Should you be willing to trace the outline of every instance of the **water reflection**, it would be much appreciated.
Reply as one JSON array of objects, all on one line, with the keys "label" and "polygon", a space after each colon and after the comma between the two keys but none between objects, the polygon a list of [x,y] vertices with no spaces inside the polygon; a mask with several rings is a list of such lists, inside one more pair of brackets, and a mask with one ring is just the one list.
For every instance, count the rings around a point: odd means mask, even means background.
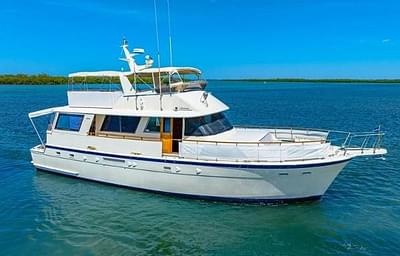
[{"label": "water reflection", "polygon": [[37,172],[34,182],[34,186],[38,193],[48,201],[42,209],[44,219],[39,221],[41,225],[38,231],[52,234],[54,240],[61,240],[74,247],[90,249],[94,253],[116,252],[125,253],[139,252],[156,253],[193,253],[222,252],[229,253],[238,250],[253,248],[262,252],[263,248],[268,247],[277,251],[295,242],[297,250],[307,251],[310,239],[315,243],[324,244],[334,222],[325,216],[326,210],[322,202],[267,206],[262,205],[235,204],[185,199],[143,192],[60,176],[43,172]]}]

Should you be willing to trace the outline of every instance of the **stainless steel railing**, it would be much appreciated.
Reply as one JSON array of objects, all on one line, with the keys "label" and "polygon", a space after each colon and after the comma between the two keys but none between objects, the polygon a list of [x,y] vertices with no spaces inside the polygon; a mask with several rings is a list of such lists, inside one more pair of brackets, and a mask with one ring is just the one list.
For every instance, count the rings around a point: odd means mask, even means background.
[{"label": "stainless steel railing", "polygon": [[[285,128],[265,127],[236,127],[240,129],[260,129],[271,132],[279,140],[275,141],[232,141],[210,140],[188,138],[179,141],[189,143],[194,147],[196,153],[191,156],[196,159],[220,161],[224,160],[245,161],[272,161],[276,162],[297,161],[301,161],[317,159],[322,159],[336,154],[337,148],[332,148],[331,145],[338,146],[345,156],[348,149],[356,149],[377,149],[381,147],[384,133],[379,130],[372,132],[349,132],[330,130],[297,128],[283,127]],[[257,153],[248,154],[244,157],[226,157],[222,151],[223,149],[232,151],[237,150],[252,151]],[[212,152],[214,149],[216,153],[212,156],[208,155],[207,151]],[[289,154],[293,149],[299,153],[295,154]],[[216,149],[220,146],[220,150]],[[268,150],[268,154],[264,153]],[[184,157],[191,157],[187,155]]]},{"label": "stainless steel railing", "polygon": [[[285,127],[281,128],[273,127],[237,127],[237,129],[247,129],[250,134],[258,129],[273,134],[276,140],[268,141],[247,141],[239,140],[235,141],[211,140],[199,137],[188,137],[180,139],[170,139],[175,143],[179,143],[181,147],[189,146],[188,150],[179,150],[178,157],[189,158],[202,160],[219,161],[261,162],[279,162],[300,161],[322,159],[339,154],[346,155],[348,150],[379,149],[383,141],[384,133],[379,130],[371,132],[350,132],[305,128],[295,128]],[[115,138],[148,141],[160,141],[160,138],[115,134],[97,134],[95,135]]]},{"label": "stainless steel railing", "polygon": [[[385,133],[381,131],[380,127],[371,132],[351,132],[336,130],[317,129],[313,128],[281,127],[255,126],[234,126],[240,129],[260,129],[268,131],[273,133],[277,139],[286,138],[290,137],[294,141],[288,141],[284,140],[283,142],[299,143],[311,141],[312,142],[316,142],[315,138],[319,138],[322,141],[330,142],[332,144],[340,146],[344,148],[345,147],[380,147]],[[294,139],[302,136],[306,136],[302,138],[306,139],[297,141]],[[354,144],[351,144],[355,142],[353,141],[358,141]]]}]

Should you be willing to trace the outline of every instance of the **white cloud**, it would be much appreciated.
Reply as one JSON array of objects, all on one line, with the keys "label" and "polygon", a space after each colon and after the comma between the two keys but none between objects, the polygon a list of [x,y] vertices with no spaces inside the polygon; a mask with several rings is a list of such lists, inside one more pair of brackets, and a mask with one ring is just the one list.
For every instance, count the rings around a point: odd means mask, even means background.
[{"label": "white cloud", "polygon": [[387,39],[383,39],[382,42],[383,43],[388,43],[392,40],[388,38]]}]

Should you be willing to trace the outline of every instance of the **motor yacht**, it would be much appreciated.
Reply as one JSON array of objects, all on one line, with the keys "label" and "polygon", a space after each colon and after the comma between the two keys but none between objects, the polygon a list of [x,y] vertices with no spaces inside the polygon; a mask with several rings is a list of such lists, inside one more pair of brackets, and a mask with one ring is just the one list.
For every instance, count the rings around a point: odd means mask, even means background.
[{"label": "motor yacht", "polygon": [[[233,126],[224,113],[230,108],[211,93],[206,91],[207,82],[201,78],[201,70],[190,67],[154,67],[151,56],[145,56],[143,65],[137,65],[137,56],[145,54],[143,48],[130,51],[125,40],[122,46],[125,55],[123,60],[129,64],[129,71],[78,72],[69,75],[68,105],[50,108],[28,114],[41,143],[31,149],[32,162],[36,169],[88,180],[143,190],[175,195],[216,200],[256,202],[294,201],[319,199],[327,190],[339,173],[355,157],[387,154],[382,145],[383,132],[379,129],[369,132],[358,133],[298,128],[256,127]],[[34,119],[46,115],[52,117],[44,137],[34,124]],[[106,82],[101,85],[92,82],[96,79]]]}]

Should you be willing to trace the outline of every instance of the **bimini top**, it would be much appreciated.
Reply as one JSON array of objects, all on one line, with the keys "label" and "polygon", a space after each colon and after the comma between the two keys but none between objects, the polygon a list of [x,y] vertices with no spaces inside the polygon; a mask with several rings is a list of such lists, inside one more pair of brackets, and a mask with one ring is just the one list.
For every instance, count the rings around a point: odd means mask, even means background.
[{"label": "bimini top", "polygon": [[201,71],[199,69],[191,67],[162,67],[160,68],[147,68],[134,72],[136,71],[125,71],[127,72],[119,71],[106,71],[84,72],[80,72],[72,73],[67,76],[71,78],[78,77],[114,77],[127,76],[135,74],[140,76],[143,75],[150,75],[160,73],[166,73],[170,74],[176,72],[180,74],[201,74]]},{"label": "bimini top", "polygon": [[193,74],[193,73],[197,74],[201,74],[201,72],[199,69],[191,67],[163,67],[159,68],[148,68],[137,72],[138,75],[145,74],[162,73],[172,73],[177,72],[180,74]]},{"label": "bimini top", "polygon": [[128,76],[134,73],[132,72],[110,71],[97,71],[93,72],[80,72],[72,73],[68,75],[69,78],[80,77],[120,77],[121,75],[124,76]]}]

